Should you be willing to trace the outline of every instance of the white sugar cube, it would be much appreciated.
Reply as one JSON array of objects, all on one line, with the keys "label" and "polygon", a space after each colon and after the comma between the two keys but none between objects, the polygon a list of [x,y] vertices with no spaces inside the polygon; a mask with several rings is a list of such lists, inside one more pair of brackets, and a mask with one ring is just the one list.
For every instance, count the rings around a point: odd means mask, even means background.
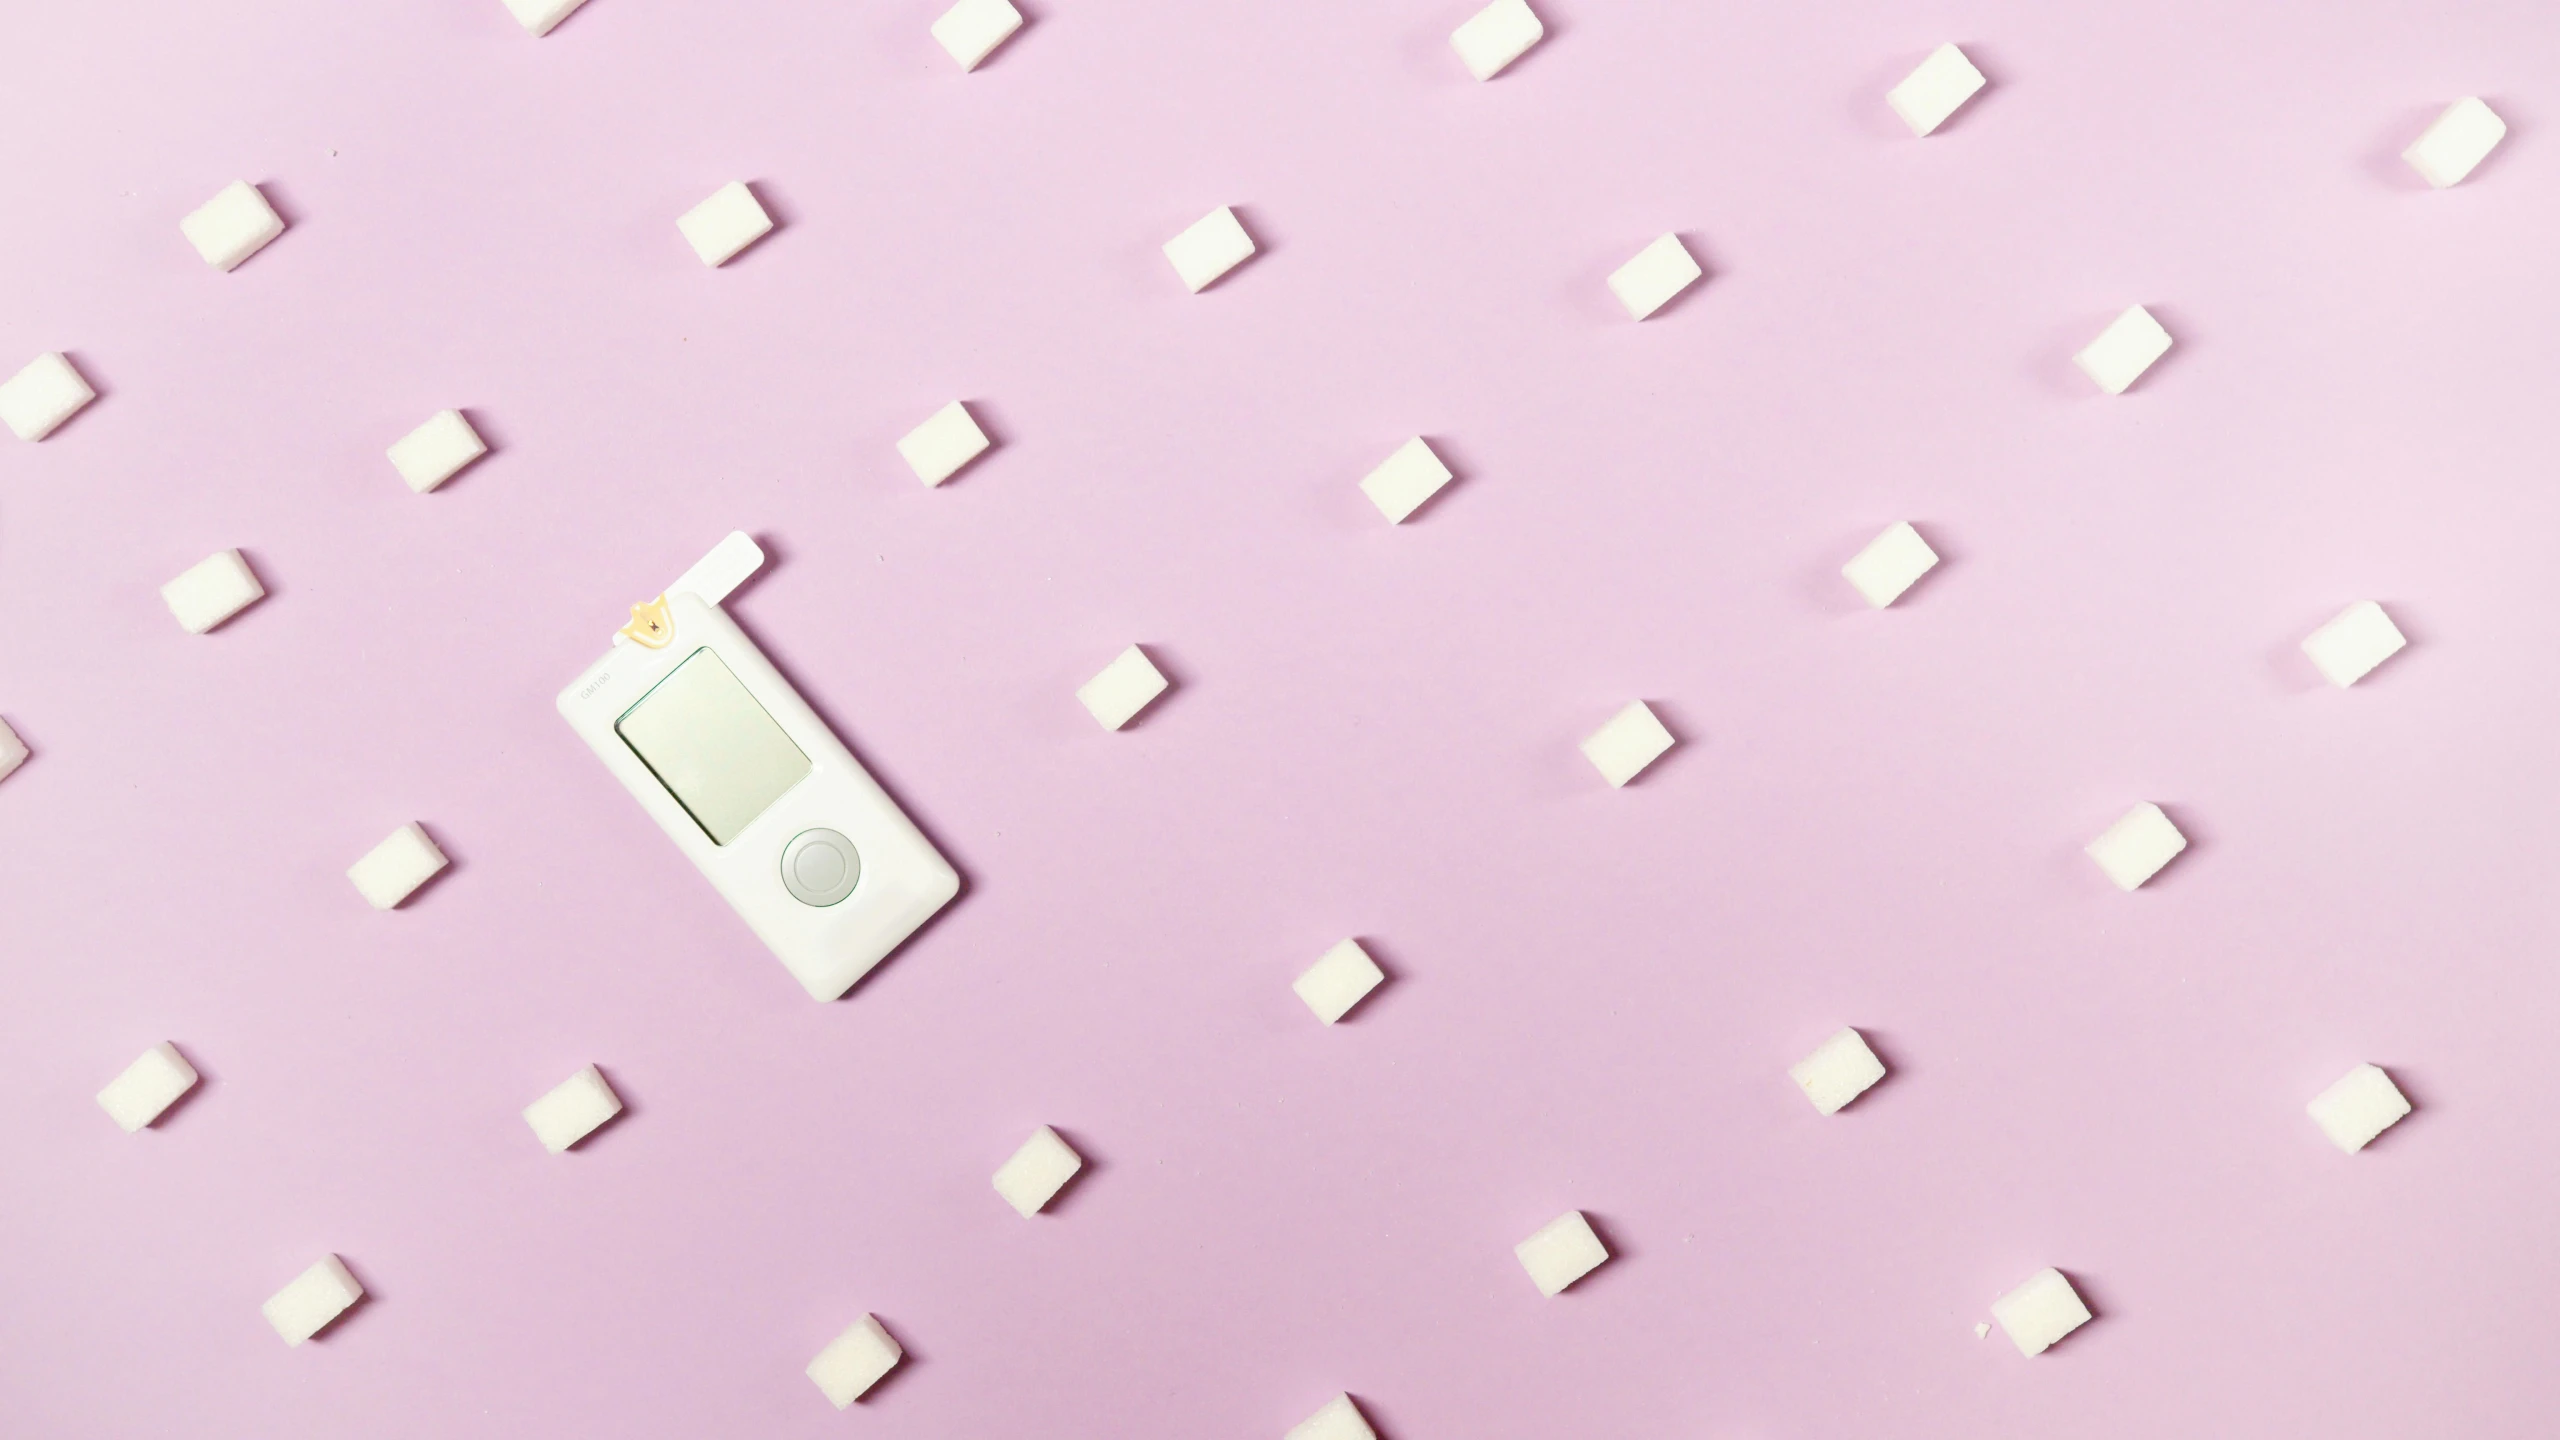
[{"label": "white sugar cube", "polygon": [[0,386],[0,419],[21,441],[40,441],[94,399],[94,391],[61,353],[53,352],[38,356]]},{"label": "white sugar cube", "polygon": [[286,226],[258,189],[245,181],[234,181],[181,221],[181,232],[207,263],[222,271],[230,271],[281,234]]},{"label": "white sugar cube", "polygon": [[1992,1304],[1993,1318],[2024,1355],[2035,1356],[2093,1317],[2062,1272],[2049,1268],[2037,1273]]},{"label": "white sugar cube", "polygon": [[866,1314],[832,1342],[807,1366],[807,1375],[840,1411],[850,1406],[899,1363],[904,1351],[872,1315]]},{"label": "white sugar cube", "polygon": [[1038,1213],[1083,1166],[1082,1158],[1050,1127],[1042,1126],[995,1173],[992,1184],[1001,1197],[1026,1219]]},{"label": "white sugar cube", "polygon": [[935,21],[930,30],[935,39],[965,71],[974,70],[993,50],[1018,30],[1024,18],[1009,0],[960,0]]},{"label": "white sugar cube", "polygon": [[1790,1074],[1821,1114],[1828,1116],[1840,1110],[1885,1076],[1886,1068],[1857,1030],[1844,1027],[1826,1040],[1816,1051],[1790,1068]]},{"label": "white sugar cube", "polygon": [[1450,471],[1423,438],[1417,436],[1401,446],[1360,481],[1361,489],[1391,523],[1401,523],[1453,478]]},{"label": "white sugar cube", "polygon": [[1842,573],[1873,608],[1886,608],[1940,561],[1937,554],[1908,522],[1896,522],[1843,566]]},{"label": "white sugar cube", "polygon": [[2306,1109],[2325,1134],[2342,1152],[2355,1153],[2384,1131],[2412,1112],[2413,1107],[2384,1070],[2368,1062],[2356,1067],[2310,1102]]},{"label": "white sugar cube", "polygon": [[2086,848],[2086,852],[2115,884],[2127,893],[2140,887],[2186,847],[2187,840],[2156,804],[2144,802],[2136,805]]},{"label": "white sugar cube", "polygon": [[1479,81],[1491,79],[1544,37],[1543,24],[1524,0],[1495,0],[1456,28],[1450,41],[1472,76]]},{"label": "white sugar cube", "polygon": [[362,1287],[334,1253],[313,1264],[264,1303],[264,1316],[289,1346],[298,1346],[326,1327],[365,1294]]},{"label": "white sugar cube", "polygon": [[1345,939],[1330,949],[1293,982],[1293,990],[1325,1025],[1334,1024],[1385,979],[1383,972],[1356,939]]},{"label": "white sugar cube", "polygon": [[4,719],[0,719],[0,779],[4,779],[18,768],[29,757],[30,751],[23,741]]},{"label": "white sugar cube", "polygon": [[583,4],[586,0],[505,0],[508,9],[516,20],[531,34],[538,37],[547,34],[571,13]]},{"label": "white sugar cube", "polygon": [[1916,136],[1928,136],[1986,84],[1984,76],[1953,43],[1941,45],[1887,94],[1888,103]]},{"label": "white sugar cube", "polygon": [[897,449],[924,484],[937,487],[987,449],[991,443],[962,402],[955,399],[897,441]]},{"label": "white sugar cube", "polygon": [[1163,245],[1164,253],[1190,291],[1199,292],[1254,253],[1255,245],[1230,207],[1220,207]]},{"label": "white sugar cube", "polygon": [[2108,394],[2121,394],[2171,347],[2172,337],[2142,305],[2135,305],[2116,318],[2086,347],[2075,356],[2075,363]]},{"label": "white sugar cube", "polygon": [[163,1042],[137,1059],[96,1095],[98,1103],[129,1134],[152,1123],[157,1117],[198,1082],[198,1073],[171,1043]]},{"label": "white sugar cube", "polygon": [[2403,153],[2403,157],[2433,188],[2445,188],[2460,182],[2500,143],[2507,131],[2506,123],[2477,97],[2466,97],[2453,102]]},{"label": "white sugar cube", "polygon": [[1974,1325],[1974,1332],[1977,1339],[1987,1338],[1991,1327],[1986,1321]]},{"label": "white sugar cube", "polygon": [[621,1111],[622,1102],[592,1063],[526,1107],[522,1116],[548,1151],[557,1155],[571,1147]]},{"label": "white sugar cube", "polygon": [[1641,321],[1699,279],[1704,272],[1676,234],[1668,232],[1652,242],[1610,276],[1607,283],[1633,319]]},{"label": "white sugar cube", "polygon": [[415,493],[428,493],[488,451],[485,443],[461,412],[449,409],[439,412],[388,448],[387,454],[398,473]]},{"label": "white sugar cube", "polygon": [[681,233],[706,266],[718,267],[773,229],[773,221],[744,182],[732,181],[679,217],[678,224]]},{"label": "white sugar cube", "polygon": [[205,634],[264,595],[263,588],[237,549],[220,551],[185,571],[160,589],[165,602],[184,629],[193,634]]},{"label": "white sugar cube", "polygon": [[1580,744],[1583,753],[1613,787],[1623,787],[1676,743],[1670,733],[1646,703],[1640,700],[1632,702]]},{"label": "white sugar cube", "polygon": [[1077,697],[1106,730],[1117,730],[1126,725],[1169,687],[1169,682],[1138,645],[1131,645],[1077,691]]},{"label": "white sugar cube", "polygon": [[357,890],[377,910],[392,910],[448,864],[447,857],[420,826],[413,822],[398,828],[351,867],[346,874]]},{"label": "white sugar cube", "polygon": [[1609,1258],[1607,1250],[1582,1213],[1574,1210],[1558,1217],[1515,1247],[1516,1256],[1543,1295],[1553,1297]]},{"label": "white sugar cube", "polygon": [[2378,604],[2369,600],[2353,604],[2302,641],[2302,648],[2324,676],[2341,689],[2350,686],[2406,645],[2406,639]]},{"label": "white sugar cube", "polygon": [[1351,1398],[1346,1394],[1339,1395],[1288,1432],[1284,1440],[1376,1440],[1375,1433]]}]

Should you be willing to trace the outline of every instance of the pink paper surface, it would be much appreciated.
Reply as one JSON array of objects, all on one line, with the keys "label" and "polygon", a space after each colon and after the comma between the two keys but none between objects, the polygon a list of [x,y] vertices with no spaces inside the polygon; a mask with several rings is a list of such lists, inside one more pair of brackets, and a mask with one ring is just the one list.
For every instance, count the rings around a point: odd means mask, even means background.
[{"label": "pink paper surface", "polygon": [[[2547,5],[1540,3],[1547,39],[1493,83],[1470,81],[1446,42],[1471,0],[1049,1],[974,75],[928,38],[939,5],[595,1],[536,41],[494,0],[20,5],[0,67],[9,134],[0,369],[66,349],[102,398],[40,446],[0,440],[0,711],[36,752],[0,795],[0,1431],[30,1436],[1274,1436],[1348,1389],[1387,1437],[2542,1436],[2560,1405],[2560,1122],[2550,1081],[2560,613],[2550,594],[2559,182],[2538,125],[2560,73]],[[969,886],[945,917],[839,1004],[812,1004],[560,722],[552,700],[626,615],[733,526],[775,554],[733,610],[947,850]],[[1998,1295],[2047,1264],[2068,1272],[2100,1318],[2036,1360],[1972,1331]],[[260,184],[292,228],[229,276],[200,263],[176,222],[235,177]],[[2337,1154],[2302,1106],[2364,1060],[2388,1067],[2419,1108],[2363,1154]],[[2319,681],[2298,640],[2362,598],[2384,603],[2412,645],[2349,692]],[[2514,127],[2468,182],[2431,193],[2396,154],[2466,93]],[[2079,848],[2146,798],[2194,842],[2149,888],[2119,894]],[[278,1344],[259,1302],[331,1251],[372,1296],[311,1346]],[[206,1078],[156,1129],[125,1136],[89,1097],[164,1038]],[[181,634],[156,587],[237,545],[270,594],[209,637]],[[382,449],[444,406],[465,408],[495,452],[430,496],[409,493]],[[801,1367],[866,1311],[910,1358],[851,1415],[829,1408]],[[1893,1074],[1841,1115],[1817,1116],[1785,1070],[1843,1023],[1864,1028]],[[2128,395],[2101,396],[2069,357],[2129,303],[2150,305],[2178,344]],[[1883,92],[1950,38],[1993,82],[1936,136],[1914,140]],[[546,1155],[517,1111],[592,1060],[630,1109],[573,1153]],[[717,272],[686,249],[674,217],[733,178],[753,184],[781,228]],[[342,872],[411,819],[456,862],[399,912],[368,909]],[[1555,1300],[1535,1293],[1511,1246],[1569,1208],[1590,1213],[1617,1257]],[[1947,558],[1891,611],[1867,610],[1837,567],[1897,518]],[[1641,697],[1684,742],[1623,792],[1600,783],[1576,742]],[[1604,277],[1665,230],[1687,238],[1709,279],[1639,326]],[[958,397],[998,445],[941,490],[918,485],[893,442]],[[1263,253],[1193,297],[1158,247],[1215,206],[1235,205]],[[1089,1162],[1048,1214],[1022,1221],[988,1179],[1045,1122]],[[1461,477],[1404,527],[1384,524],[1356,481],[1416,433]],[[1289,981],[1354,934],[1393,977],[1339,1027],[1317,1025]],[[1101,732],[1073,690],[1136,641],[1176,687],[1128,732]]]}]

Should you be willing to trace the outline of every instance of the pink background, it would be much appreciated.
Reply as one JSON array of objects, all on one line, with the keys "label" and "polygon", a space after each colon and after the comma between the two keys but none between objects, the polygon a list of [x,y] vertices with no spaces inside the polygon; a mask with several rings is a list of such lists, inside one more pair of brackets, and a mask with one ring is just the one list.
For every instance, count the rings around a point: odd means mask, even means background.
[{"label": "pink background", "polygon": [[[2558,175],[2539,122],[2560,83],[2560,24],[2542,4],[1543,3],[1547,42],[1490,85],[1469,81],[1444,39],[1474,0],[1051,1],[976,75],[927,38],[941,0],[808,4],[598,0],[538,42],[491,0],[16,6],[0,80],[9,133],[0,363],[67,349],[103,397],[45,444],[0,443],[0,710],[38,753],[0,788],[0,1407],[15,1435],[1274,1436],[1347,1388],[1389,1437],[2529,1436],[2560,1406],[2560,1124],[2549,1079],[2560,612],[2549,600]],[[969,890],[844,1003],[813,1005],[594,762],[551,705],[624,614],[734,526],[776,554],[734,610],[948,850]],[[2101,1318],[2037,1360],[1971,1331],[1998,1293],[2048,1263],[2079,1280]],[[209,272],[175,223],[231,178],[260,182],[293,228],[235,274]],[[2390,1066],[2420,1109],[2363,1155],[2335,1153],[2301,1106],[2361,1060]],[[2514,132],[2462,187],[2426,192],[2396,152],[2460,94],[2484,95]],[[2413,645],[2351,692],[2318,681],[2296,641],[2357,598],[2388,605]],[[2116,893],[2079,847],[2138,799],[2167,805],[2195,846],[2144,892]],[[271,596],[209,638],[180,633],[155,589],[210,550],[239,545]],[[1965,44],[1994,86],[1933,139],[1902,131],[1882,92],[1943,39]],[[1849,1112],[1817,1117],[1784,1069],[1842,1023],[1866,1027],[1896,1073]],[[466,406],[497,452],[434,495],[409,494],[381,450],[444,405]],[[374,1297],[311,1347],[279,1345],[259,1302],[332,1250]],[[1891,612],[1866,611],[1836,567],[1895,518],[1917,521],[1948,561]],[[909,1346],[907,1368],[839,1416],[800,1370],[864,1310]],[[2068,356],[2130,302],[2153,306],[2179,344],[2128,396],[2099,396]],[[207,1078],[155,1131],[122,1135],[89,1096],[162,1038]],[[1601,785],[1575,743],[1631,697],[1654,700],[1685,743],[1625,792]],[[754,182],[782,228],[719,272],[683,247],[673,217],[731,178]],[[543,1154],[517,1110],[594,1060],[632,1111],[571,1155]],[[369,911],[341,872],[411,818],[457,862],[401,912]],[[1629,324],[1602,279],[1666,228],[1689,238],[1711,278],[1649,323]],[[1596,1217],[1618,1258],[1554,1301],[1534,1293],[1510,1246],[1572,1207]],[[1316,1025],[1288,981],[1344,934],[1366,937],[1395,978],[1341,1027]],[[1071,691],[1131,640],[1151,646],[1178,688],[1129,732],[1100,732]],[[1236,204],[1264,253],[1203,296],[1183,292],[1157,246],[1217,204]],[[1091,1158],[1050,1214],[1018,1220],[987,1177],[1042,1122]],[[956,395],[1000,446],[942,490],[917,485],[892,443]],[[1384,525],[1354,482],[1416,432],[1463,476],[1408,526]]]}]

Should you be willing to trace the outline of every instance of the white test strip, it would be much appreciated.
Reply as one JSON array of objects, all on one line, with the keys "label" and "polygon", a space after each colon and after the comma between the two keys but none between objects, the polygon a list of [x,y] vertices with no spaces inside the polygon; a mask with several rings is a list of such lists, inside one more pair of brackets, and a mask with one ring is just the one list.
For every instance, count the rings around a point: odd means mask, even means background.
[{"label": "white test strip", "polygon": [[[743,531],[733,531],[667,587],[663,594],[692,593],[711,605],[720,605],[731,593],[761,569],[767,556],[751,535]],[[633,643],[628,634],[617,630],[611,642],[617,646]]]},{"label": "white test strip", "polygon": [[743,531],[733,531],[668,587],[667,593],[692,593],[710,604],[718,604],[762,567],[767,557],[752,536]]}]

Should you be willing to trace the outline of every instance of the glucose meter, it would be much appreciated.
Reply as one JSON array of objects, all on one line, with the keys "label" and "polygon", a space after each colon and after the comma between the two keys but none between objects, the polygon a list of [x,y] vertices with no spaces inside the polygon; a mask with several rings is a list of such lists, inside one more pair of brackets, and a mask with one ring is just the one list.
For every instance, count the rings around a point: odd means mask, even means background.
[{"label": "glucose meter", "polygon": [[656,600],[637,605],[609,651],[560,693],[557,706],[569,723],[814,998],[836,999],[954,897],[957,873],[718,604],[763,563],[763,551],[744,532],[734,532]]}]

